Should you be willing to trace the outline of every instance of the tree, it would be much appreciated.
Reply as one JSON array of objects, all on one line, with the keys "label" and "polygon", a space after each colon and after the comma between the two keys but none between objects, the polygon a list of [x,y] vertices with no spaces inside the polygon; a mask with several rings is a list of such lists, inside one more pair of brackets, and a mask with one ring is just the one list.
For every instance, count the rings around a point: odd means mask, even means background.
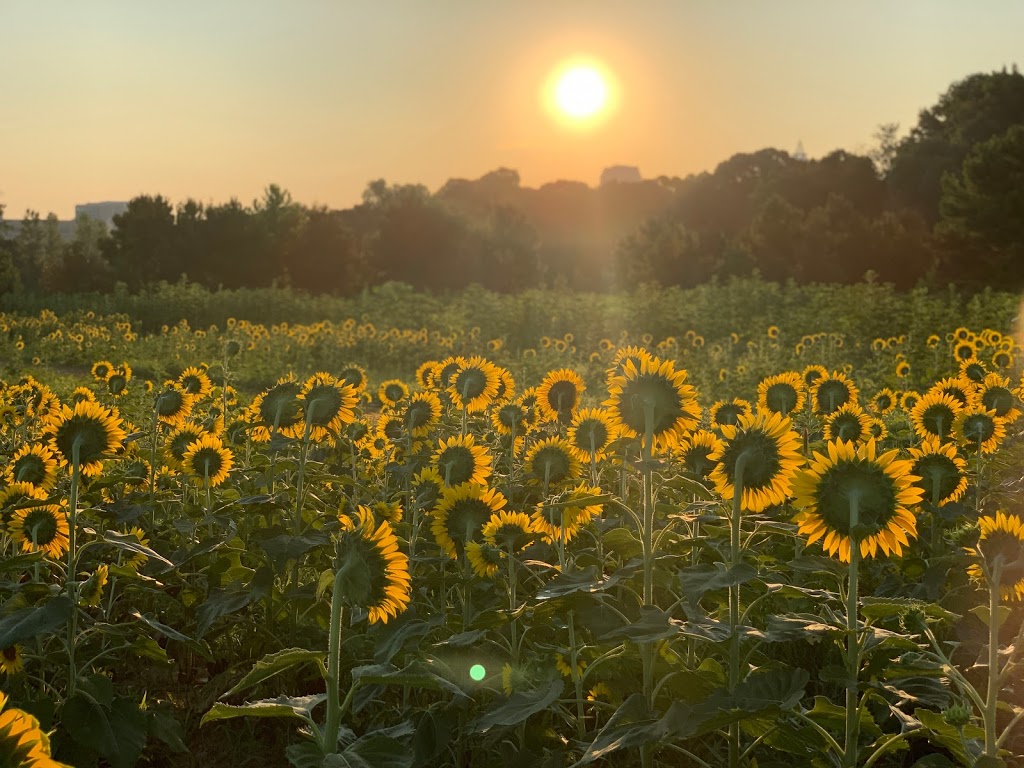
[{"label": "tree", "polygon": [[42,276],[42,286],[46,291],[65,293],[101,291],[109,290],[113,285],[112,271],[104,255],[104,244],[108,238],[106,224],[86,216],[80,216],[76,221],[75,235],[72,241],[64,245],[60,258],[48,262]]},{"label": "tree", "polygon": [[295,287],[315,294],[326,293],[346,295],[358,292],[364,285],[364,272],[356,239],[339,214],[322,207],[316,207],[306,210],[304,224],[296,234],[290,248],[290,261],[287,267],[289,282]]},{"label": "tree", "polygon": [[105,255],[117,279],[124,282],[132,289],[137,289],[146,284],[164,280],[172,281],[178,278],[183,271],[175,245],[175,220],[170,203],[161,196],[143,195],[130,200],[126,211],[113,217],[113,230],[105,248]]}]

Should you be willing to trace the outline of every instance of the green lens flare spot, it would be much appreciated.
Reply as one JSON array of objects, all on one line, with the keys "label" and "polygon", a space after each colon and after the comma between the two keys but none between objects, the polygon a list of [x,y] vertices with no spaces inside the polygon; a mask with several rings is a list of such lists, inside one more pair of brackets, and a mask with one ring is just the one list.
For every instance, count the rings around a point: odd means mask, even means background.
[{"label": "green lens flare spot", "polygon": [[483,665],[478,664],[474,664],[470,669],[469,673],[471,678],[475,681],[479,681],[483,680],[486,674],[486,671]]}]

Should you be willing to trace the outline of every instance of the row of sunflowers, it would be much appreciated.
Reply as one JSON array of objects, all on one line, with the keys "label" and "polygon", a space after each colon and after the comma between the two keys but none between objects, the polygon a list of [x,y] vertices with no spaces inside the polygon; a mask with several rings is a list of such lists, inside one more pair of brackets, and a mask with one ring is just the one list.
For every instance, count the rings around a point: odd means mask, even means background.
[{"label": "row of sunflowers", "polygon": [[[607,365],[602,380],[559,366],[530,381],[482,355],[446,355],[372,387],[365,368],[353,362],[303,378],[289,374],[250,397],[234,385],[232,361],[247,352],[235,335],[221,335],[215,364],[191,364],[163,383],[141,380],[128,362],[95,361],[86,376],[60,392],[28,374],[0,388],[0,505],[4,559],[0,567],[0,667],[8,708],[0,748],[12,765],[210,765],[240,759],[223,751],[243,733],[265,743],[260,765],[671,765],[998,765],[1024,754],[1014,735],[1024,704],[1012,683],[1024,627],[1016,608],[1024,597],[1024,528],[1017,498],[1023,387],[1012,337],[964,328],[927,341],[937,372],[926,388],[898,387],[905,377],[892,368],[890,382],[819,364],[760,374],[755,385],[709,400],[694,385],[678,343],[601,347],[587,361]],[[269,716],[291,720],[297,731],[242,730]],[[906,343],[896,338],[874,340],[879,354]]]}]

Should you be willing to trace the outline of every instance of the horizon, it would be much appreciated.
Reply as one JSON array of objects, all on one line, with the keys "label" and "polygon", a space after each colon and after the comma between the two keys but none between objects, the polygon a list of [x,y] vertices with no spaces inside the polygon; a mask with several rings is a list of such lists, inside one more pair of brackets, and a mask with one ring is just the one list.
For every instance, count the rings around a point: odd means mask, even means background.
[{"label": "horizon", "polygon": [[[286,7],[260,0],[238,11],[189,1],[169,9],[138,6],[121,0],[97,6],[66,6],[52,12],[22,3],[4,13],[11,42],[0,53],[0,67],[19,76],[7,84],[4,106],[5,145],[19,149],[0,157],[0,200],[8,220],[19,220],[26,209],[71,216],[75,205],[159,194],[172,201],[253,201],[270,182],[290,191],[296,201],[338,209],[357,204],[370,180],[422,184],[434,192],[450,178],[474,179],[500,167],[515,168],[528,188],[566,179],[597,187],[602,168],[618,164],[638,167],[645,178],[684,177],[710,170],[734,154],[774,147],[792,153],[800,141],[810,159],[838,150],[866,153],[880,124],[899,123],[902,136],[951,84],[972,74],[1012,67],[1020,55],[1014,30],[1024,27],[1024,5],[1005,0],[986,5],[986,14],[954,2],[865,3],[853,8],[822,7],[805,0],[780,5],[688,7],[658,0],[641,16],[613,3],[573,0],[551,7],[529,3],[513,9],[457,4],[440,13],[411,2],[357,9],[313,3]],[[572,122],[550,112],[543,93],[556,70],[581,57],[594,62],[606,75],[611,100],[598,119]]]}]

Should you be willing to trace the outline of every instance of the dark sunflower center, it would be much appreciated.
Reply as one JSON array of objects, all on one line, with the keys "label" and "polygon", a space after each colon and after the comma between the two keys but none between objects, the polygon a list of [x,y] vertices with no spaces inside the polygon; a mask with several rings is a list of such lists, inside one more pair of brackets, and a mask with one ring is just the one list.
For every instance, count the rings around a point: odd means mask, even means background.
[{"label": "dark sunflower center", "polygon": [[300,391],[299,384],[292,382],[275,386],[268,391],[260,405],[260,417],[267,425],[275,425],[280,428],[296,424],[301,419],[301,410],[297,398]]},{"label": "dark sunflower center", "polygon": [[157,397],[156,404],[156,409],[158,416],[166,418],[175,416],[181,411],[184,405],[184,398],[182,394],[176,390],[166,390]]},{"label": "dark sunflower center", "polygon": [[689,472],[700,477],[707,477],[716,464],[708,458],[711,452],[708,447],[700,445],[691,446],[684,454],[683,459],[684,465]]},{"label": "dark sunflower center", "polygon": [[858,527],[863,537],[875,535],[889,524],[895,514],[897,498],[895,485],[880,466],[871,462],[855,461],[844,461],[826,470],[819,481],[816,493],[818,510],[828,527],[848,536],[851,532],[851,500],[856,497]]},{"label": "dark sunflower center", "polygon": [[532,466],[534,474],[550,483],[559,483],[569,477],[571,469],[571,462],[564,450],[556,446],[545,446],[536,453],[533,459]]},{"label": "dark sunflower center", "polygon": [[114,374],[107,380],[108,390],[110,393],[116,395],[122,393],[125,389],[127,385],[127,379],[122,375],[118,374]]},{"label": "dark sunflower center", "polygon": [[98,365],[95,369],[95,375],[100,378],[105,378],[110,371],[110,367],[103,365]]},{"label": "dark sunflower center", "polygon": [[432,411],[429,404],[424,401],[416,401],[407,406],[405,422],[407,426],[411,431],[425,426],[429,424],[432,418]]},{"label": "dark sunflower center", "polygon": [[346,432],[347,436],[351,441],[356,442],[364,438],[367,434],[369,430],[368,426],[360,420],[349,425]]},{"label": "dark sunflower center", "polygon": [[181,382],[182,386],[186,393],[191,394],[196,394],[200,392],[202,388],[202,381],[197,375],[190,375],[183,378]]},{"label": "dark sunflower center", "polygon": [[601,450],[608,444],[609,434],[607,426],[603,421],[596,419],[589,419],[578,424],[575,436],[576,447],[591,454]]},{"label": "dark sunflower center", "polygon": [[339,377],[342,383],[357,389],[362,385],[364,380],[361,372],[356,369],[346,369]]},{"label": "dark sunflower center", "polygon": [[996,423],[992,418],[984,414],[972,414],[966,418],[963,424],[963,432],[966,439],[975,444],[980,444],[990,439],[994,436],[996,429]]},{"label": "dark sunflower center", "polygon": [[627,382],[620,399],[619,414],[624,424],[642,436],[646,431],[646,409],[653,405],[652,431],[655,436],[659,436],[674,429],[683,413],[681,397],[674,385],[663,377],[650,374],[642,374],[638,379]]},{"label": "dark sunflower center", "polygon": [[178,461],[183,461],[184,455],[191,444],[199,439],[200,433],[195,433],[185,432],[174,436],[170,441],[168,446],[171,453]]},{"label": "dark sunflower center", "polygon": [[921,421],[925,430],[944,439],[950,435],[955,414],[949,406],[941,403],[937,403],[932,405],[925,409],[921,417]]},{"label": "dark sunflower center", "polygon": [[765,394],[766,404],[771,411],[785,415],[791,412],[796,406],[799,396],[797,391],[792,385],[785,383],[777,383],[769,386]]},{"label": "dark sunflower center", "polygon": [[192,460],[192,465],[198,476],[212,478],[221,472],[224,464],[224,457],[218,449],[205,447],[196,452]]},{"label": "dark sunflower center", "polygon": [[413,494],[416,503],[420,509],[429,511],[435,507],[439,497],[440,489],[433,481],[427,480],[414,485],[413,490]]},{"label": "dark sunflower center", "polygon": [[994,364],[1001,368],[1006,368],[1010,366],[1012,359],[1008,353],[1000,352],[995,355],[993,359]]},{"label": "dark sunflower center", "polygon": [[834,418],[832,422],[832,432],[834,439],[841,439],[847,441],[857,441],[861,436],[863,432],[863,428],[857,417],[852,414],[841,414]]},{"label": "dark sunflower center", "polygon": [[961,406],[966,406],[968,401],[967,393],[959,387],[953,386],[942,389],[942,393],[951,397],[956,401],[960,403]]},{"label": "dark sunflower center", "polygon": [[715,414],[715,418],[718,424],[723,425],[735,425],[738,421],[738,417],[745,411],[739,405],[728,403],[719,407]]},{"label": "dark sunflower center", "polygon": [[487,385],[487,377],[479,368],[472,367],[463,370],[459,372],[455,379],[454,386],[455,391],[459,394],[463,401],[469,401],[481,396],[485,390]]},{"label": "dark sunflower center", "polygon": [[343,404],[342,395],[334,385],[325,384],[312,387],[306,395],[305,399],[306,419],[309,424],[316,426],[325,426],[329,424],[338,416]]},{"label": "dark sunflower center", "polygon": [[404,397],[404,392],[402,388],[395,384],[390,384],[385,387],[385,398],[391,402],[396,402],[400,400]]},{"label": "dark sunflower center", "polygon": [[390,440],[395,441],[399,440],[404,436],[403,425],[396,419],[389,419],[384,426],[384,433]]},{"label": "dark sunflower center", "polygon": [[965,375],[971,380],[976,382],[980,382],[984,380],[986,372],[984,367],[978,363],[972,363],[967,365],[964,371]]},{"label": "dark sunflower center", "polygon": [[45,464],[41,458],[35,454],[26,454],[15,461],[13,469],[14,480],[17,482],[28,482],[36,485],[44,481],[47,477]]},{"label": "dark sunflower center", "polygon": [[40,508],[36,508],[28,512],[24,519],[23,528],[25,538],[39,545],[44,546],[50,543],[56,538],[58,531],[57,520],[52,511]]},{"label": "dark sunflower center", "polygon": [[449,536],[456,545],[457,550],[461,553],[462,549],[466,543],[477,539],[483,526],[489,519],[493,511],[487,503],[480,499],[470,498],[457,500],[447,514],[446,525]]},{"label": "dark sunflower center", "polygon": [[526,410],[517,404],[509,404],[500,408],[498,412],[498,419],[504,426],[510,429],[522,426],[526,417]]},{"label": "dark sunflower center", "polygon": [[73,459],[73,446],[77,443],[79,450],[79,460],[81,464],[86,464],[101,458],[108,448],[109,435],[105,426],[95,418],[87,416],[75,416],[59,427],[56,436],[56,442],[61,452],[69,462]]},{"label": "dark sunflower center", "polygon": [[463,446],[457,445],[446,448],[440,455],[437,463],[446,477],[449,485],[455,486],[470,481],[476,469],[476,462],[471,450]]},{"label": "dark sunflower center", "polygon": [[982,402],[986,410],[994,410],[997,417],[1003,417],[1015,406],[1015,399],[1013,393],[1003,387],[991,387],[985,391],[982,397]]},{"label": "dark sunflower center", "polygon": [[458,369],[459,364],[454,362],[444,366],[439,373],[438,378],[441,387],[446,389],[449,385],[452,377]]},{"label": "dark sunflower center", "polygon": [[969,359],[974,355],[975,351],[973,347],[967,344],[958,346],[957,351],[957,358],[960,360],[965,360]]},{"label": "dark sunflower center", "polygon": [[809,387],[816,383],[822,376],[821,372],[816,370],[812,370],[805,373],[804,378],[805,383]]},{"label": "dark sunflower center", "polygon": [[725,450],[721,462],[731,483],[735,484],[735,472],[738,458],[745,455],[742,479],[743,487],[749,489],[761,489],[771,486],[776,479],[781,468],[780,451],[777,441],[767,434],[758,430],[737,433],[734,439],[730,441]]},{"label": "dark sunflower center", "polygon": [[0,649],[0,653],[7,662],[13,662],[17,660],[18,656],[17,646],[11,646],[6,648]]},{"label": "dark sunflower center", "polygon": [[506,548],[510,547],[514,552],[529,543],[530,536],[522,527],[517,524],[505,524],[497,528],[493,535],[496,543],[499,547]]},{"label": "dark sunflower center", "polygon": [[879,411],[884,411],[889,409],[893,403],[892,398],[886,394],[877,396],[875,401],[876,407]]},{"label": "dark sunflower center", "polygon": [[836,380],[830,380],[820,383],[817,392],[817,410],[819,414],[828,414],[837,410],[850,400],[850,390],[846,383]]},{"label": "dark sunflower center", "polygon": [[578,397],[578,393],[576,385],[569,381],[562,380],[553,383],[548,391],[547,398],[548,405],[556,412],[561,413],[571,412],[575,407]]},{"label": "dark sunflower center", "polygon": [[925,491],[925,499],[930,501],[934,499],[941,502],[950,497],[958,487],[961,479],[960,471],[953,460],[943,454],[926,454],[915,461],[913,468],[913,474],[921,478],[916,484]]}]

